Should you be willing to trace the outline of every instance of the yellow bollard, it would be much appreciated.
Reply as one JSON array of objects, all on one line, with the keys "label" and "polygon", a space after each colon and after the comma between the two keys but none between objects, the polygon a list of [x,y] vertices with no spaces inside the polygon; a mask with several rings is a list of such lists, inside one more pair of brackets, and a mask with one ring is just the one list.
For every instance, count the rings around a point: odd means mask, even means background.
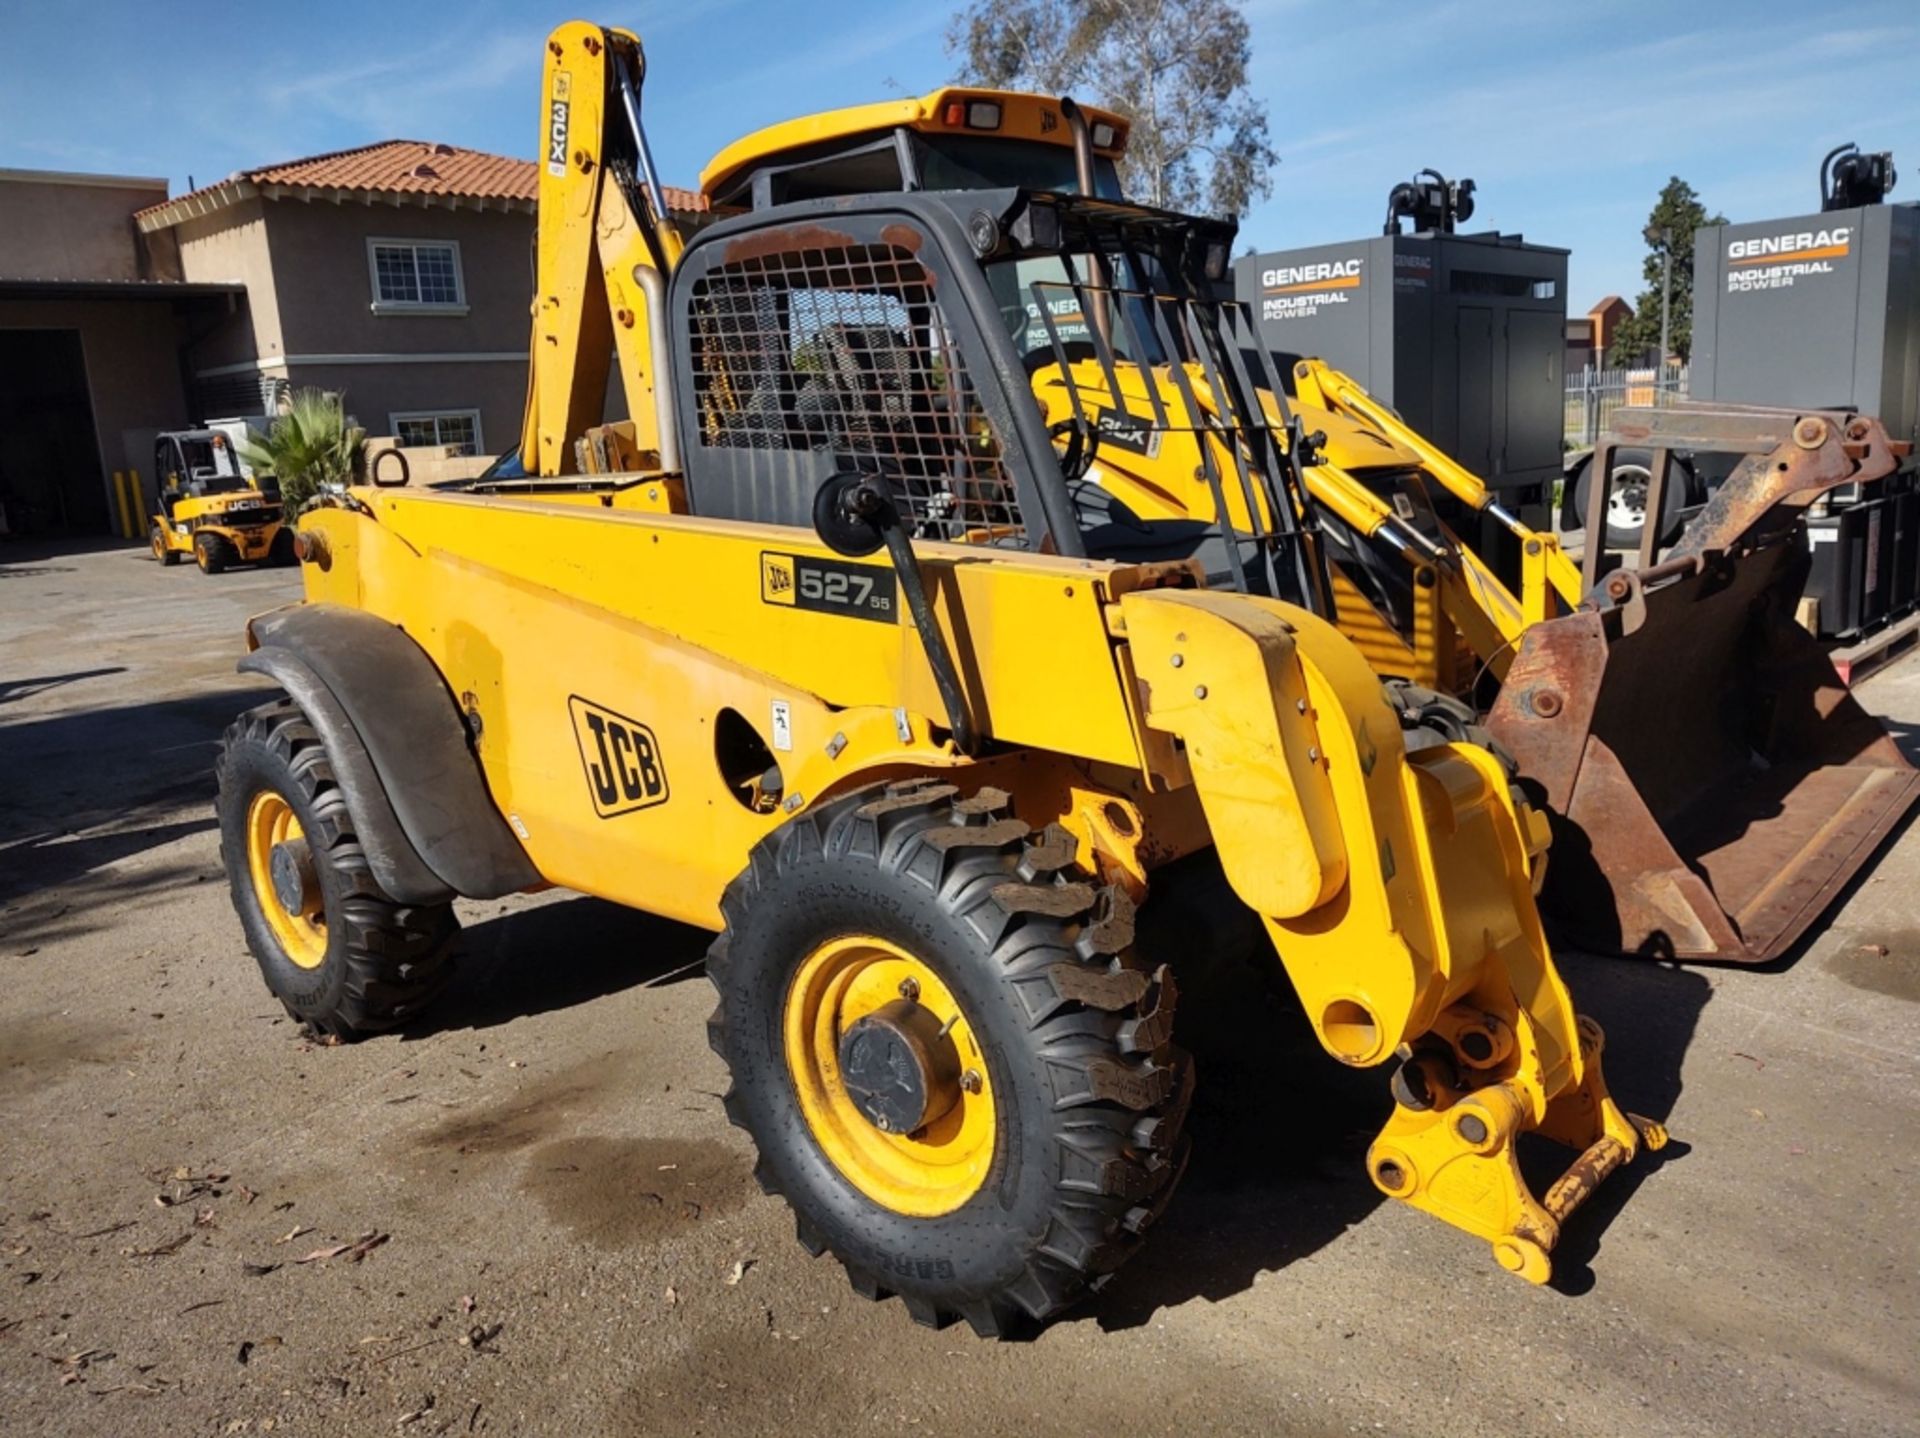
[{"label": "yellow bollard", "polygon": [[137,539],[144,535],[148,515],[145,510],[143,491],[138,468],[132,468],[127,471],[129,495],[133,517],[133,526],[129,537]]},{"label": "yellow bollard", "polygon": [[121,538],[133,538],[131,509],[123,486],[124,476],[121,471],[114,471],[112,475],[114,497],[119,513]]}]

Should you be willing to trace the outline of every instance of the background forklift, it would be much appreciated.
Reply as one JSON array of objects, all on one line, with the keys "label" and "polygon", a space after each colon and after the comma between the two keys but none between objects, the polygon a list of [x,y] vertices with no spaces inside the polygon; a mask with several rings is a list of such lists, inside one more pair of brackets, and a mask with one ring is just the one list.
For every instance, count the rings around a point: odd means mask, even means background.
[{"label": "background forklift", "polygon": [[155,467],[159,506],[150,523],[150,548],[156,560],[170,566],[190,555],[205,574],[217,574],[236,564],[290,565],[295,562],[292,529],[286,526],[275,480],[248,478],[228,435],[216,429],[166,431],[156,436]]}]

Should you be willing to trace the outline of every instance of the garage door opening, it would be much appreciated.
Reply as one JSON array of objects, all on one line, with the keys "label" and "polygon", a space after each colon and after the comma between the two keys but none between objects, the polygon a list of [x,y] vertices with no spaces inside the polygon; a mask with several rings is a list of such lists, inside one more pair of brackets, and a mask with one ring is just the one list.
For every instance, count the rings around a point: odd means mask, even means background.
[{"label": "garage door opening", "polygon": [[16,536],[50,537],[113,532],[80,336],[77,330],[0,329],[0,506],[4,506],[7,532]]}]

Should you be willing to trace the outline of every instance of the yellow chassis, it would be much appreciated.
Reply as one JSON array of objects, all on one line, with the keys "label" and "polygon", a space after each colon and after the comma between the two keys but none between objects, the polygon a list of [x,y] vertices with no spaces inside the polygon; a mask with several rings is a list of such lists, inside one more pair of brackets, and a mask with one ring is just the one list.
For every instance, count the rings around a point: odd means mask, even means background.
[{"label": "yellow chassis", "polygon": [[[1412,1055],[1427,1080],[1423,1094],[1399,1105],[1370,1154],[1369,1171],[1382,1190],[1488,1240],[1505,1267],[1544,1282],[1558,1224],[1643,1138],[1605,1093],[1597,1029],[1577,1018],[1542,934],[1532,894],[1547,836],[1545,818],[1518,799],[1496,757],[1477,746],[1439,745],[1408,754],[1378,678],[1352,643],[1315,615],[1278,602],[1204,590],[1191,564],[1129,565],[937,544],[915,546],[970,702],[999,751],[978,763],[957,752],[931,718],[944,710],[913,629],[788,604],[778,576],[798,563],[839,562],[807,531],[673,514],[674,487],[646,480],[569,503],[366,489],[304,517],[307,598],[352,606],[405,626],[467,710],[490,793],[545,881],[712,929],[722,892],[769,830],[823,800],[883,780],[938,771],[962,788],[1003,787],[1028,824],[1063,823],[1092,867],[1142,896],[1161,864],[1211,844],[1237,894],[1261,917],[1324,1047],[1341,1062],[1365,1067]],[[772,739],[783,782],[777,806],[756,803],[716,762],[717,729],[729,709]],[[1542,1201],[1527,1191],[1513,1158],[1514,1140],[1534,1130],[1583,1155]]]}]

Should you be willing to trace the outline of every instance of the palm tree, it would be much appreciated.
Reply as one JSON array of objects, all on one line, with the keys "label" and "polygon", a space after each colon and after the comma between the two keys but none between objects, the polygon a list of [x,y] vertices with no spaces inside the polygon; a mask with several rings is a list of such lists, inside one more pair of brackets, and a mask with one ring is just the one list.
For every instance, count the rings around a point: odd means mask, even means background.
[{"label": "palm tree", "polygon": [[365,430],[347,423],[340,393],[305,387],[293,393],[287,410],[274,421],[265,437],[253,431],[242,447],[243,459],[258,472],[276,475],[285,512],[290,518],[304,509],[323,486],[350,484],[363,466]]}]

